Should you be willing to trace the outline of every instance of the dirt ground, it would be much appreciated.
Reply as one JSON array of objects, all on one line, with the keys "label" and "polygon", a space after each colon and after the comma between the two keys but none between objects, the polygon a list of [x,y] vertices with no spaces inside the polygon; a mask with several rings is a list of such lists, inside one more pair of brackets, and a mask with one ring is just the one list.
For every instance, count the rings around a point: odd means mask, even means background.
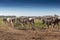
[{"label": "dirt ground", "polygon": [[10,28],[8,30],[2,29],[0,29],[0,40],[60,40],[60,31],[56,31],[50,32],[43,30],[45,31],[41,30],[18,30]]}]

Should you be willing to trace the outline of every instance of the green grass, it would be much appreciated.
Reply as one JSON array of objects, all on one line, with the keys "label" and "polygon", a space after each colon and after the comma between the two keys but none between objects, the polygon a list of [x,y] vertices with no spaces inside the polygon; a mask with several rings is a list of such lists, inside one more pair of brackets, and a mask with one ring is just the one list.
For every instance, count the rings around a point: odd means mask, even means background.
[{"label": "green grass", "polygon": [[47,26],[44,24],[42,24],[42,21],[37,19],[36,21],[35,19],[35,25],[36,27],[40,27],[41,28]]}]

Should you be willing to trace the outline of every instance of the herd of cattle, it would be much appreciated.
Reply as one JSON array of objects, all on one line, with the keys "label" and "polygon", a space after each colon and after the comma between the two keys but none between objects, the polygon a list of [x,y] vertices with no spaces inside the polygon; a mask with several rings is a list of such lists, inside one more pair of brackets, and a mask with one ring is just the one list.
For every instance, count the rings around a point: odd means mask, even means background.
[{"label": "herd of cattle", "polygon": [[[24,24],[22,25],[29,24],[34,25],[35,23],[34,19],[35,21],[35,19],[31,17],[27,17],[23,18],[17,17],[19,18],[3,18],[3,22],[6,24],[7,23],[11,23],[9,24],[13,25],[14,28],[14,23],[19,23]],[[40,21],[42,21],[42,24],[46,24],[49,29],[49,25],[51,25],[52,27],[52,24],[54,28],[56,24],[57,25],[59,26],[60,18],[60,17],[54,16],[47,16],[39,18]]]},{"label": "herd of cattle", "polygon": [[18,17],[20,18],[3,18],[3,23],[7,24],[7,23],[12,25],[9,26],[13,25],[11,26],[14,27],[14,24],[17,23],[25,25],[25,24],[29,24],[33,25],[34,24],[34,20],[35,19],[31,18],[26,17],[22,18]]}]

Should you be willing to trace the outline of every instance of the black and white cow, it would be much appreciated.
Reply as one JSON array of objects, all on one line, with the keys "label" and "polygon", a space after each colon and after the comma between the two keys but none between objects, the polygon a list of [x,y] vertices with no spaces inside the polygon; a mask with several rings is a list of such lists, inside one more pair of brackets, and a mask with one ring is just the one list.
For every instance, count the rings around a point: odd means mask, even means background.
[{"label": "black and white cow", "polygon": [[53,23],[53,28],[54,28],[56,24],[58,28],[59,27],[60,17],[46,17],[48,18],[43,18],[42,20],[44,25],[44,23],[47,25],[48,29],[50,24],[52,26]]},{"label": "black and white cow", "polygon": [[6,24],[9,24],[9,26],[14,26],[15,20],[15,18],[3,18],[3,22]]},{"label": "black and white cow", "polygon": [[43,25],[45,23],[49,29],[49,25],[52,25],[52,19],[53,21],[52,17],[47,17],[42,19]]}]

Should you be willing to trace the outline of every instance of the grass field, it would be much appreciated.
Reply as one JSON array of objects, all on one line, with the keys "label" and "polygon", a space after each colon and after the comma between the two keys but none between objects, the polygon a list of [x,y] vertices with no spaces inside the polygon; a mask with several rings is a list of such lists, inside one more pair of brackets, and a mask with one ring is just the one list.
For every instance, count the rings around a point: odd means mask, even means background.
[{"label": "grass field", "polygon": [[[38,19],[35,20],[35,25],[34,23],[35,27],[36,27],[40,28],[45,27],[45,26],[46,25],[41,23],[43,22]],[[16,23],[15,26],[17,28],[32,28],[32,25],[28,24],[23,26],[22,24]],[[3,22],[2,18],[0,18],[0,28],[5,28],[6,27],[7,29],[8,25],[8,24],[1,23]]]}]

